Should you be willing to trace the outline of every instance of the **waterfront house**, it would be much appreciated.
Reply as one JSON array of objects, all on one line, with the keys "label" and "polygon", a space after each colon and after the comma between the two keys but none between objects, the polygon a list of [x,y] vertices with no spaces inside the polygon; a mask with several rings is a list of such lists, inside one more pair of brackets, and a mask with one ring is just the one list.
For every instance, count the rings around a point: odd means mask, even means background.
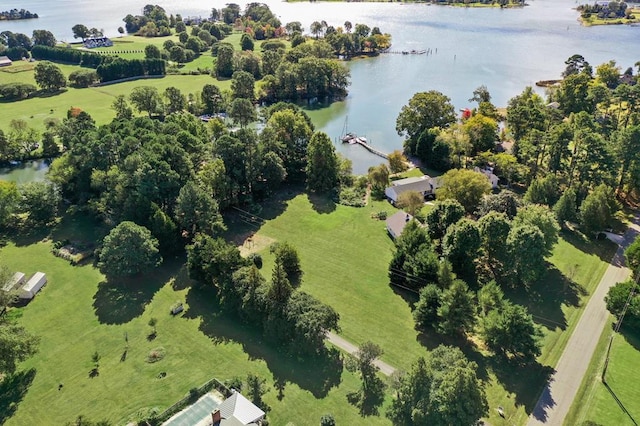
[{"label": "waterfront house", "polygon": [[395,205],[400,194],[407,191],[417,191],[425,197],[430,197],[435,195],[435,191],[439,185],[439,179],[430,177],[427,174],[420,177],[413,177],[392,181],[391,186],[385,189],[385,195],[390,202]]}]

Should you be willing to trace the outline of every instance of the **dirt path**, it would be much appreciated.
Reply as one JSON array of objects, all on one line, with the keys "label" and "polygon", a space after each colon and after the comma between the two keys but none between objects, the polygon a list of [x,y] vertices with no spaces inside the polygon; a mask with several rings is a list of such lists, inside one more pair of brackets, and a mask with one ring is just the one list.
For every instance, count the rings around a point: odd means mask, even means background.
[{"label": "dirt path", "polygon": [[620,242],[620,246],[587,305],[556,367],[556,371],[549,380],[542,393],[532,413],[529,417],[528,426],[545,425],[561,426],[573,402],[579,387],[588,367],[600,336],[609,318],[604,299],[610,287],[619,282],[626,280],[630,274],[629,269],[624,266],[624,249],[630,244],[640,232],[639,222],[637,217],[634,224],[627,230]]},{"label": "dirt path", "polygon": [[[352,355],[354,355],[358,351],[358,347],[350,342],[335,334],[331,332],[327,332],[327,340],[334,345]],[[388,364],[378,359],[373,362],[380,370],[380,371],[387,376],[391,376],[395,371],[396,369]]]}]

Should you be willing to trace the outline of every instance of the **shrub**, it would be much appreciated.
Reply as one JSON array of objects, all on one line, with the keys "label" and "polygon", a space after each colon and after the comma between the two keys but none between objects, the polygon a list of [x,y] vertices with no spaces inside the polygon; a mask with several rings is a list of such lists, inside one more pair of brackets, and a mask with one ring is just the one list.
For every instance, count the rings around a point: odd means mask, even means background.
[{"label": "shrub", "polygon": [[68,78],[72,86],[80,88],[85,88],[99,81],[99,78],[95,70],[76,70],[71,73]]},{"label": "shrub", "polygon": [[365,191],[360,188],[351,187],[347,188],[341,188],[338,198],[338,203],[343,205],[355,207],[363,207],[366,205],[364,197],[365,197]]},{"label": "shrub", "polygon": [[152,349],[148,354],[146,358],[146,362],[149,363],[154,363],[160,361],[165,357],[166,353],[165,349],[162,347],[159,347]]},{"label": "shrub", "polygon": [[261,269],[263,265],[263,260],[261,255],[257,253],[253,253],[249,255],[248,259],[259,269]]}]

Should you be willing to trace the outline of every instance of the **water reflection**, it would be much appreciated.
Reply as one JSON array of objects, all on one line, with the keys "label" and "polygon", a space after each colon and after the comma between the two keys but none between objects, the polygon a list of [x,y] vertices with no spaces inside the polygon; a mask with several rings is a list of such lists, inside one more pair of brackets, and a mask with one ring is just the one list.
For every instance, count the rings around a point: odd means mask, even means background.
[{"label": "water reflection", "polygon": [[34,160],[22,162],[12,165],[0,167],[0,180],[12,181],[18,184],[22,184],[30,182],[36,182],[45,180],[47,171],[48,171],[52,160],[46,159],[40,159],[38,160]]}]

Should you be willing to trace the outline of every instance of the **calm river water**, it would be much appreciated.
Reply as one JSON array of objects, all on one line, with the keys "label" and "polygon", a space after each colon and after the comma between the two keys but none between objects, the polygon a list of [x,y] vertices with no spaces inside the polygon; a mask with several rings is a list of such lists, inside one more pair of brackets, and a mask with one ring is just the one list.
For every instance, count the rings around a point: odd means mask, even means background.
[{"label": "calm river water", "polygon": [[[345,20],[379,27],[393,36],[393,50],[430,49],[435,53],[428,55],[382,55],[377,58],[350,62],[352,81],[348,98],[325,108],[315,108],[309,112],[317,126],[335,140],[339,137],[348,118],[348,130],[367,136],[372,144],[382,150],[389,152],[402,146],[402,140],[395,131],[395,120],[400,109],[415,92],[435,89],[447,94],[457,108],[467,107],[473,90],[483,84],[488,87],[497,106],[506,106],[507,100],[539,80],[558,78],[568,57],[576,53],[582,54],[594,66],[612,59],[625,69],[640,60],[640,27],[623,26],[583,27],[577,22],[576,2],[572,0],[532,0],[526,8],[509,10],[441,7],[424,4],[377,3],[289,3],[265,0],[283,22],[301,21],[306,29],[313,20],[326,20],[330,25],[341,26]],[[103,29],[107,35],[117,36],[117,28],[124,25],[121,19],[128,13],[137,14],[146,3],[158,3],[170,13],[180,13],[184,16],[208,16],[211,7],[222,8],[226,2],[195,0],[114,0],[101,2],[93,0],[22,0],[13,5],[7,3],[4,8],[13,7],[25,8],[40,15],[40,20],[1,22],[0,29],[31,34],[33,29],[50,29],[59,40],[73,41],[71,27],[78,23]],[[354,172],[361,173],[381,160],[357,146],[338,145],[338,149],[354,161]]]}]

